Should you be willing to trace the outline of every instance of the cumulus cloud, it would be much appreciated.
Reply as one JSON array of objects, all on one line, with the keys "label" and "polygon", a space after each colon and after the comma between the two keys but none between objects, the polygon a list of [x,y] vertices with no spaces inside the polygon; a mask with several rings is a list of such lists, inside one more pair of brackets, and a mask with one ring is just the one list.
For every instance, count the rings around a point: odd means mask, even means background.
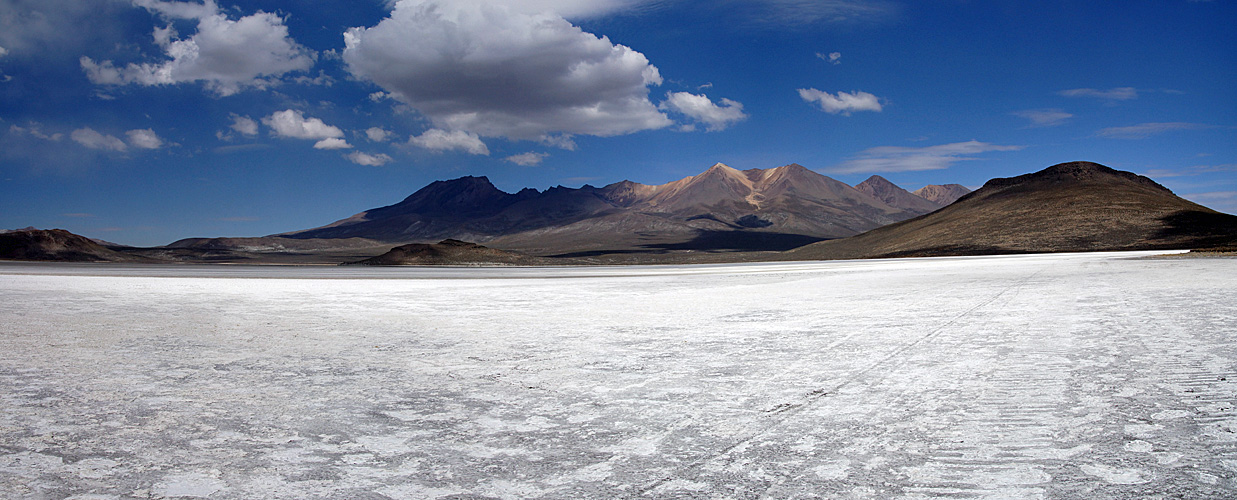
[{"label": "cumulus cloud", "polygon": [[4,57],[4,56],[8,55],[9,51],[5,48],[1,46],[0,47],[0,57]]},{"label": "cumulus cloud", "polygon": [[233,21],[221,13],[212,0],[201,4],[189,2],[168,2],[153,0],[134,0],[135,4],[171,19],[197,19],[197,33],[180,40],[172,27],[156,28],[153,35],[155,42],[164,50],[167,60],[156,63],[130,64],[120,68],[110,61],[97,62],[84,56],[78,61],[92,83],[107,85],[165,85],[202,81],[207,89],[220,96],[232,95],[246,88],[267,88],[285,73],[309,70],[313,65],[316,54],[291,39],[281,17],[262,11]]},{"label": "cumulus cloud", "polygon": [[373,142],[384,142],[388,140],[392,134],[388,131],[379,127],[370,127],[365,132],[368,139]]},{"label": "cumulus cloud", "polygon": [[233,121],[229,128],[245,136],[256,136],[258,133],[258,122],[247,116],[232,114],[231,117]]},{"label": "cumulus cloud", "polygon": [[1098,136],[1103,137],[1121,139],[1141,139],[1166,132],[1180,130],[1195,130],[1199,129],[1210,128],[1208,125],[1193,123],[1181,122],[1168,122],[1166,123],[1144,123],[1131,126],[1105,128],[1096,133]]},{"label": "cumulus cloud", "polygon": [[122,152],[126,151],[128,148],[124,141],[114,136],[103,134],[88,127],[75,130],[70,134],[71,139],[87,148],[107,151]]},{"label": "cumulus cloud", "polygon": [[440,129],[429,129],[419,136],[410,137],[409,143],[418,147],[438,152],[453,150],[462,151],[476,155],[489,155],[488,148],[476,133],[459,130],[448,131]]},{"label": "cumulus cloud", "polygon": [[381,166],[392,161],[391,157],[385,154],[377,154],[373,155],[358,151],[355,151],[344,156],[349,160],[359,165],[370,166]]},{"label": "cumulus cloud", "polygon": [[1138,98],[1138,89],[1131,87],[1121,87],[1105,90],[1101,90],[1089,88],[1083,88],[1063,90],[1057,94],[1067,97],[1089,97],[1112,101],[1129,100]]},{"label": "cumulus cloud", "polygon": [[[515,8],[505,2],[424,0],[399,0],[389,17],[372,27],[347,30],[343,59],[352,75],[376,83],[391,97],[408,105],[428,117],[436,128],[520,140],[541,140],[550,135],[579,135],[610,136],[666,127],[673,123],[648,99],[649,87],[663,83],[658,69],[639,52],[584,31],[550,10]],[[546,2],[547,8],[564,9],[560,2]]]},{"label": "cumulus cloud", "polygon": [[816,57],[827,62],[831,64],[836,65],[840,64],[840,62],[842,55],[840,52],[832,52],[828,54],[817,52]]},{"label": "cumulus cloud", "polygon": [[316,149],[330,150],[345,149],[349,149],[353,147],[342,138],[336,138],[332,137],[323,139],[315,143],[313,147]]},{"label": "cumulus cloud", "polygon": [[833,173],[845,174],[850,173],[898,172],[946,169],[956,162],[976,159],[975,155],[990,152],[1022,150],[1024,146],[998,145],[972,140],[971,141],[916,148],[908,147],[886,146],[870,148],[861,152],[854,158],[828,170]]},{"label": "cumulus cloud", "polygon": [[164,143],[152,129],[136,129],[126,132],[130,146],[140,149],[159,149]]},{"label": "cumulus cloud", "polygon": [[1060,109],[1036,109],[1013,112],[1013,115],[1024,118],[1030,121],[1030,127],[1050,127],[1060,125],[1066,122],[1068,119],[1073,117],[1073,115]]},{"label": "cumulus cloud", "polygon": [[534,166],[539,164],[549,155],[545,153],[529,152],[519,154],[506,157],[505,160],[522,166]]},{"label": "cumulus cloud", "polygon": [[717,131],[722,130],[749,117],[743,111],[743,105],[738,102],[723,98],[718,105],[713,102],[705,95],[699,95],[686,92],[669,92],[665,100],[658,107],[664,110],[672,110],[682,114],[691,119],[705,124],[708,131]]},{"label": "cumulus cloud", "polygon": [[823,111],[833,114],[840,114],[848,117],[852,112],[861,111],[870,111],[879,112],[883,110],[878,97],[867,92],[855,91],[849,93],[840,91],[835,95],[812,88],[798,89],[799,96],[805,101],[817,103]]},{"label": "cumulus cloud", "polygon": [[262,123],[271,128],[273,133],[278,137],[321,141],[332,138],[341,138],[345,135],[342,130],[336,127],[325,124],[320,118],[306,118],[301,111],[289,109],[277,112],[262,119]]}]

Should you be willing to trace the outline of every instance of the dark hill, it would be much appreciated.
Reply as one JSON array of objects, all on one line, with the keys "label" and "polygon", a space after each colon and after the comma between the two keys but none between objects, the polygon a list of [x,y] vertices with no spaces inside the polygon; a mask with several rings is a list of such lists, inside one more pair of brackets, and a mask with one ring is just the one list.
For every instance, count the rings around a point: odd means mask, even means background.
[{"label": "dark hill", "polygon": [[76,262],[125,262],[142,261],[143,259],[127,255],[104,246],[90,239],[62,229],[41,230],[33,228],[0,232],[0,259],[16,260]]},{"label": "dark hill", "polygon": [[529,265],[546,264],[545,260],[517,253],[498,250],[472,243],[452,239],[448,239],[434,244],[410,244],[397,247],[382,255],[360,261],[354,264],[369,265],[492,265],[496,264],[519,265]]},{"label": "dark hill", "polygon": [[991,180],[980,189],[931,214],[885,226],[854,237],[816,243],[786,253],[793,259],[835,259],[1049,252],[1195,248],[1237,244],[1237,216],[1220,213],[1175,196],[1171,191],[1147,178],[1089,162],[1075,162],[1056,165],[1035,173]]}]

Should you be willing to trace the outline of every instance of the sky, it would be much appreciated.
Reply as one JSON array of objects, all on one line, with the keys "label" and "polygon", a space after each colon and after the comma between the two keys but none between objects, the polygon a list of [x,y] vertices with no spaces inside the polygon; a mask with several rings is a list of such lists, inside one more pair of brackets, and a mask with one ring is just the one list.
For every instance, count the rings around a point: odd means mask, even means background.
[{"label": "sky", "polygon": [[395,203],[432,181],[486,175],[499,189],[600,186],[623,180],[656,185],[696,174],[719,161],[740,170],[798,164],[852,185],[878,174],[911,191],[927,184],[959,183],[975,189],[989,179],[1030,173],[1064,161],[1087,160],[1149,176],[1183,197],[1221,211],[1237,214],[1237,5],[1231,0],[1031,1],[993,0],[449,0],[0,0],[0,228],[59,228],[117,243],[152,247],[188,237],[259,236],[320,226],[368,209]]}]

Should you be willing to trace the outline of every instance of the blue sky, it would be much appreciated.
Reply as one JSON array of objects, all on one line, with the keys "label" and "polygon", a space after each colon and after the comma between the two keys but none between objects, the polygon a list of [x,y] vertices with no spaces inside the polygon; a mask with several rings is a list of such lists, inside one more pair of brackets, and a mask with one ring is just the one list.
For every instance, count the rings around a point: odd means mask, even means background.
[{"label": "blue sky", "polygon": [[698,173],[718,161],[743,170],[797,163],[853,185],[876,173],[912,190],[927,184],[959,183],[976,188],[989,178],[1024,174],[1064,161],[1088,160],[1150,176],[1185,197],[1229,214],[1237,210],[1237,6],[1227,0],[1075,1],[722,0],[711,2],[672,0],[302,0],[298,1],[0,0],[0,228],[57,227],[123,244],[156,245],[194,236],[257,236],[317,226],[374,207],[394,203],[433,180],[485,174],[502,190],[634,181],[655,185]]}]

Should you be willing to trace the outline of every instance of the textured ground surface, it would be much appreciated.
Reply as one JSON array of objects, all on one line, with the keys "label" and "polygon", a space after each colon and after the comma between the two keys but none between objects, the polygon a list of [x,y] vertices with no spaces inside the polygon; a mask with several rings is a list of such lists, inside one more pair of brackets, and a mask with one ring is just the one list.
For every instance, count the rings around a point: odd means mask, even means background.
[{"label": "textured ground surface", "polygon": [[0,263],[0,498],[108,499],[165,497],[382,499],[469,498],[1233,498],[1237,485],[1237,259],[1128,259],[1129,253],[732,266],[476,270],[120,267]]}]

